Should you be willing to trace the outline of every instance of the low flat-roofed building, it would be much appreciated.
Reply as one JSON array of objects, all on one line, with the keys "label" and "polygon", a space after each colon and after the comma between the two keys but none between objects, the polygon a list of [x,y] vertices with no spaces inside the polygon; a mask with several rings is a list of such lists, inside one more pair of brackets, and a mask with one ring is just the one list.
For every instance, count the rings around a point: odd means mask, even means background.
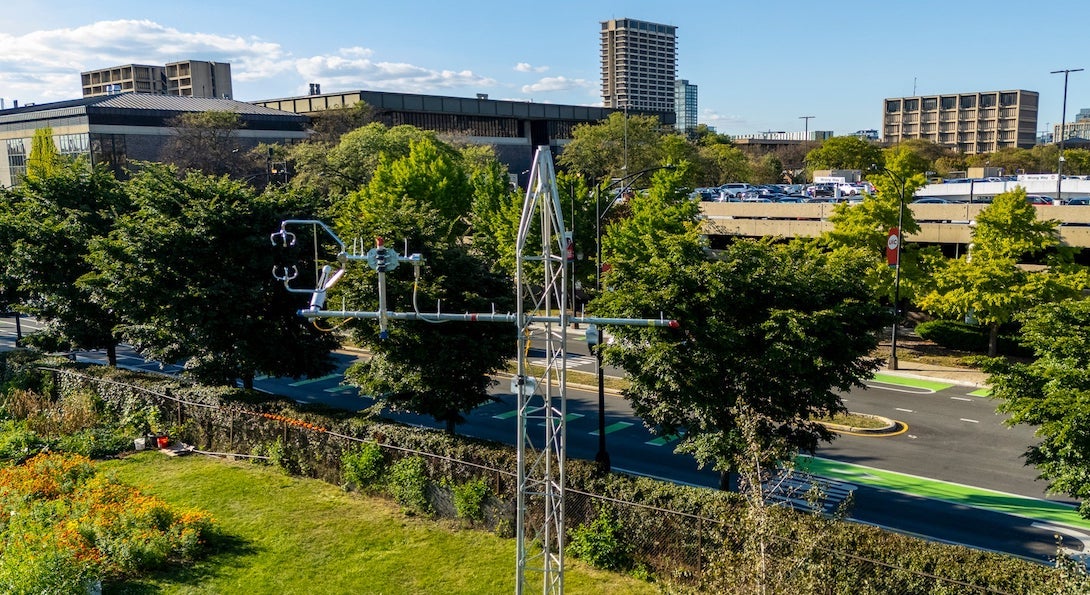
[{"label": "low flat-roofed building", "polygon": [[[465,137],[469,143],[492,145],[500,161],[508,165],[510,171],[517,173],[530,168],[536,146],[551,146],[555,156],[571,140],[573,128],[579,124],[596,123],[608,118],[610,114],[621,110],[590,106],[567,105],[490,99],[482,94],[475,98],[466,98],[376,91],[354,90],[256,101],[254,105],[312,116],[331,108],[351,107],[362,101],[374,109],[376,120],[391,126],[405,124],[440,133]],[[659,117],[664,126],[674,126],[674,113],[642,112],[629,109],[629,115],[653,115]]]},{"label": "low flat-roofed building", "polygon": [[263,143],[288,143],[306,139],[308,117],[227,99],[131,93],[24,106],[0,111],[0,186],[14,186],[26,170],[26,163],[35,129],[52,128],[54,141],[60,153],[75,156],[87,156],[92,164],[107,164],[118,173],[132,160],[160,161],[165,144],[176,133],[169,121],[184,113],[215,111],[236,112],[244,124],[234,137],[244,149]]}]

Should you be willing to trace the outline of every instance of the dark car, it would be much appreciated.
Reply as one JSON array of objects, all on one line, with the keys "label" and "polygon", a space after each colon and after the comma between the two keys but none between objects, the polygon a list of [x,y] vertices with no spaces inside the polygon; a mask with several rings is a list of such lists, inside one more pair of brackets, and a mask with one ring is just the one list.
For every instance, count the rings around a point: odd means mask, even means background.
[{"label": "dark car", "polygon": [[1090,206],[1090,197],[1075,197],[1068,200],[1066,204],[1070,206]]}]

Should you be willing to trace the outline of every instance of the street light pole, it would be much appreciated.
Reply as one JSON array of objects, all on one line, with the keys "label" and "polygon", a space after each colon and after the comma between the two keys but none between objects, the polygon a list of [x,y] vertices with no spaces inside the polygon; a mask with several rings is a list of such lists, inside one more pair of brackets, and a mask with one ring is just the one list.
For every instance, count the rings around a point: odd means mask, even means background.
[{"label": "street light pole", "polygon": [[810,139],[808,133],[808,124],[809,120],[814,118],[816,116],[799,116],[800,119],[804,119],[804,141],[809,141]]},{"label": "street light pole", "polygon": [[[612,467],[606,446],[604,384],[602,353],[604,345],[603,335],[594,324],[588,326],[586,333],[588,345],[593,351],[596,357],[596,369],[598,385],[598,451],[595,457],[600,472],[608,473]],[[601,201],[602,190],[607,191],[618,185],[623,185],[619,196],[624,195],[640,177],[648,173],[663,169],[675,169],[671,164],[645,169],[615,180],[604,186],[598,185],[595,190],[596,214],[596,279],[596,296],[601,294],[602,255],[601,238],[601,226],[602,218],[615,203],[617,198],[612,199],[603,211]]]},{"label": "street light pole", "polygon": [[[898,370],[897,343],[898,338],[899,308],[899,294],[901,259],[903,240],[903,219],[905,204],[905,188],[907,180],[903,177],[897,175],[883,166],[881,170],[893,181],[899,185],[899,203],[895,255],[896,262],[895,269],[892,334],[891,339],[891,353],[888,366],[890,370]],[[873,166],[876,170],[878,166]]]},{"label": "street light pole", "polygon": [[1064,141],[1066,134],[1065,126],[1066,118],[1066,105],[1069,73],[1083,71],[1082,67],[1077,69],[1067,69],[1051,71],[1050,74],[1064,73],[1064,87],[1060,130],[1059,153],[1057,175],[1057,179],[1056,204],[1061,204],[1062,198],[1061,194],[1062,190],[1062,180],[1063,176],[1062,172],[1064,160]]}]

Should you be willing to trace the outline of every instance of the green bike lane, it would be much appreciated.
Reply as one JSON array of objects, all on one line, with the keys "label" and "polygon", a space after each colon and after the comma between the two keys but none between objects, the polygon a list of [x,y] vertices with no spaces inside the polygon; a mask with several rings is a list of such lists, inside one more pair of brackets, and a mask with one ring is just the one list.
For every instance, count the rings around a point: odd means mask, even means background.
[{"label": "green bike lane", "polygon": [[[1090,520],[1080,517],[1075,506],[1062,503],[961,484],[819,457],[799,456],[796,462],[800,470],[819,476],[920,497],[1012,515],[1040,522],[1058,524],[1081,529],[1090,529]],[[872,382],[937,392],[958,386],[956,384],[939,380],[880,373],[874,375]],[[977,397],[985,397],[991,392],[985,388],[967,393]]]}]

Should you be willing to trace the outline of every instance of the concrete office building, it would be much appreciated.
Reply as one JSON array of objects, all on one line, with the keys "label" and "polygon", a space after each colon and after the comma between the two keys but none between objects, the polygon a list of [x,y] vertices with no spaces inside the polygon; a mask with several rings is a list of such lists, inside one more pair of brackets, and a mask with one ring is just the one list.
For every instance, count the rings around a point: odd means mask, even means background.
[{"label": "concrete office building", "polygon": [[677,66],[677,39],[675,26],[624,18],[600,22],[602,98],[604,107],[620,109],[626,108],[656,112],[675,112],[675,86]]},{"label": "concrete office building", "polygon": [[215,62],[188,60],[169,63],[163,66],[134,64],[117,66],[89,71],[81,73],[82,93],[84,97],[95,97],[129,92],[231,99],[233,95],[230,64],[225,62]]},{"label": "concrete office building", "polygon": [[925,139],[966,154],[989,153],[1012,147],[1031,148],[1036,142],[1039,94],[1033,91],[1019,90],[1009,90],[892,98],[886,98],[883,103],[882,138],[888,143],[894,144],[909,139]]},{"label": "concrete office building", "polygon": [[[352,106],[361,102],[373,108],[373,119],[389,126],[407,124],[446,135],[455,136],[474,144],[490,145],[494,148],[498,159],[516,174],[530,169],[536,146],[549,145],[557,155],[570,140],[574,126],[600,122],[617,110],[600,107],[536,103],[520,101],[493,100],[483,93],[474,98],[467,98],[358,90],[321,94],[319,84],[311,84],[311,95],[255,101],[255,105],[310,116],[317,116],[324,110]],[[666,113],[641,112],[635,109],[630,112],[658,116],[666,126],[675,124],[672,108]],[[525,175],[517,181],[525,182]]]},{"label": "concrete office building", "polygon": [[675,128],[681,133],[690,133],[694,131],[698,123],[698,86],[684,79],[675,80],[675,115],[676,119]]},{"label": "concrete office building", "polygon": [[238,113],[243,125],[235,134],[234,139],[244,151],[263,143],[290,143],[306,139],[306,116],[278,111],[234,100],[134,93],[122,94],[24,106],[0,111],[0,186],[17,185],[24,174],[35,129],[52,128],[54,142],[61,154],[86,157],[91,164],[108,166],[120,175],[131,160],[160,161],[165,144],[176,134],[170,120],[186,112],[227,111]]}]

